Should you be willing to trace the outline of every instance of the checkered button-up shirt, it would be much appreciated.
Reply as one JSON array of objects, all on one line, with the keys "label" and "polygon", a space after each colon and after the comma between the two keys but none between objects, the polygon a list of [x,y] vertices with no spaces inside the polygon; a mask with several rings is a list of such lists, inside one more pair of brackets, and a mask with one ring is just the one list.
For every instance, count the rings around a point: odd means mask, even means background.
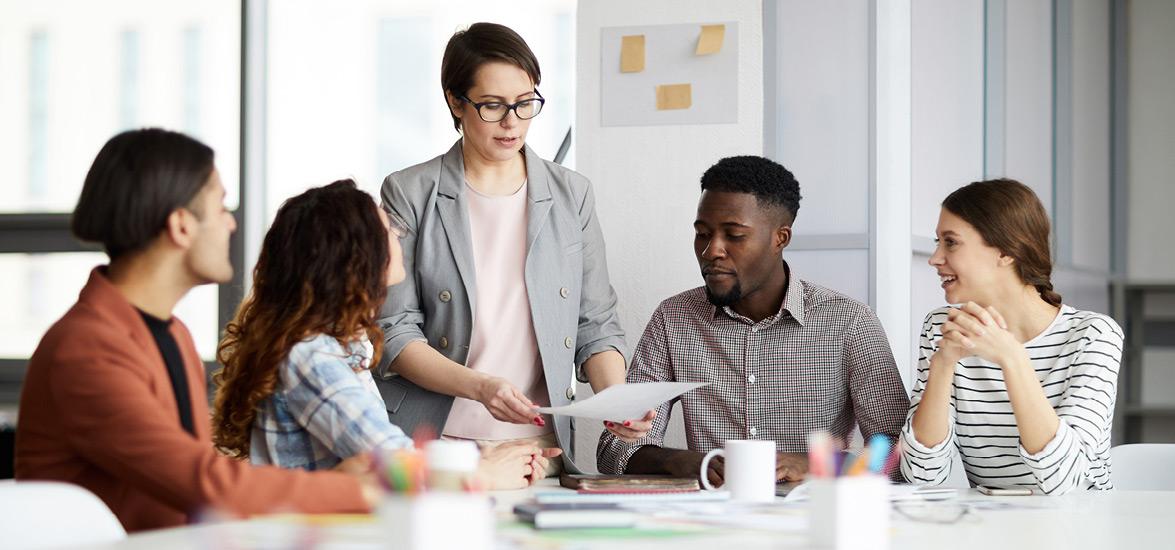
[{"label": "checkered button-up shirt", "polygon": [[331,469],[344,459],[378,448],[407,448],[413,444],[401,429],[390,422],[382,399],[369,370],[373,352],[371,344],[365,339],[348,344],[346,348],[330,335],[318,334],[294,345],[278,370],[278,380],[273,393],[259,405],[251,434],[250,457],[252,463],[311,470]]},{"label": "checkered button-up shirt", "polygon": [[[866,306],[832,290],[799,279],[792,272],[780,311],[756,323],[728,308],[717,308],[708,302],[703,286],[664,300],[653,315],[637,347],[626,382],[672,381],[710,383],[678,398],[682,404],[688,449],[703,452],[723,446],[727,439],[773,440],[779,452],[805,452],[807,433],[820,429],[845,439],[857,422],[865,439],[878,432],[896,439],[910,404],[884,332],[874,313]],[[673,401],[661,405],[648,436],[631,445],[604,431],[598,449],[598,468],[604,473],[623,473],[631,456],[643,445],[662,445]]]}]

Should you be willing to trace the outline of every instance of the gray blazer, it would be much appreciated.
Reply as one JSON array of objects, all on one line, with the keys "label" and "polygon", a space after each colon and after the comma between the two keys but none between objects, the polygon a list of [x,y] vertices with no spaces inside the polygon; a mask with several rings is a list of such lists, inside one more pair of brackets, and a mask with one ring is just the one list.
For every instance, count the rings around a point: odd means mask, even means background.
[{"label": "gray blazer", "polygon": [[[382,207],[403,217],[412,232],[401,240],[407,277],[403,283],[390,287],[378,321],[384,333],[385,345],[376,378],[391,420],[410,434],[417,426],[427,424],[442,430],[454,398],[428,391],[391,372],[388,365],[411,341],[424,341],[452,361],[466,364],[474,316],[476,281],[466,199],[462,149],[460,139],[446,154],[387,176],[381,190]],[[581,366],[592,355],[612,348],[624,354],[626,347],[616,309],[617,297],[609,282],[602,234],[594,208],[594,197],[590,182],[578,173],[539,158],[528,146],[524,148],[528,179],[526,283],[541,360],[552,406],[568,405],[575,398],[575,380],[587,382]],[[555,417],[555,431],[570,470],[575,470],[572,418]]]}]

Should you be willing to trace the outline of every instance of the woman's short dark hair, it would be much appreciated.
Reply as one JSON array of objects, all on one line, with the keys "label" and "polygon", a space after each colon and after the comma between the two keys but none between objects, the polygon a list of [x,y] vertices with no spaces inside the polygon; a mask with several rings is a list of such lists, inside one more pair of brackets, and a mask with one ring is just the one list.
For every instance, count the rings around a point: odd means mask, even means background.
[{"label": "woman's short dark hair", "polygon": [[[214,168],[214,152],[210,147],[184,134],[155,128],[125,131],[110,139],[100,150],[87,174],[78,202],[71,219],[71,231],[79,240],[101,244],[111,260],[146,247],[166,225],[168,216],[176,209],[190,205],[209,180]],[[204,212],[194,211],[198,217]]]},{"label": "woman's short dark hair", "polygon": [[[442,59],[441,76],[442,91],[450,93],[457,97],[465,95],[474,84],[474,78],[478,69],[487,62],[498,61],[509,63],[518,67],[527,73],[536,87],[540,84],[541,74],[537,58],[524,40],[513,30],[500,24],[480,22],[472,24],[468,29],[456,32],[449,40]],[[456,130],[460,130],[460,119],[450,112]]]},{"label": "woman's short dark hair", "polygon": [[1013,258],[1018,275],[1023,283],[1035,287],[1044,301],[1055,306],[1062,305],[1062,296],[1054,290],[1051,279],[1052,263],[1050,251],[1050,225],[1049,216],[1035,193],[1026,185],[1011,179],[994,179],[971,183],[951,193],[941,204],[944,208],[974,227],[988,245],[998,249],[1004,254]]}]

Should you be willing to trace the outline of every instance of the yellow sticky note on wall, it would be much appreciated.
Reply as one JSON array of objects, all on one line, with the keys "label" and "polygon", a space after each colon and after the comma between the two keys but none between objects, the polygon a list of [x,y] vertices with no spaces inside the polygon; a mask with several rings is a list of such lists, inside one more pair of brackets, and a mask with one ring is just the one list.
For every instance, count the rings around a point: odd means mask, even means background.
[{"label": "yellow sticky note on wall", "polygon": [[627,73],[642,72],[645,67],[645,35],[631,35],[622,37],[620,68],[622,73]]},{"label": "yellow sticky note on wall", "polygon": [[722,48],[724,40],[725,28],[724,24],[716,25],[702,25],[695,52],[697,56],[714,54],[719,52]]},{"label": "yellow sticky note on wall", "polygon": [[664,110],[687,109],[691,107],[692,103],[692,93],[691,84],[690,83],[678,84],[660,85],[656,86],[656,104],[657,110]]}]

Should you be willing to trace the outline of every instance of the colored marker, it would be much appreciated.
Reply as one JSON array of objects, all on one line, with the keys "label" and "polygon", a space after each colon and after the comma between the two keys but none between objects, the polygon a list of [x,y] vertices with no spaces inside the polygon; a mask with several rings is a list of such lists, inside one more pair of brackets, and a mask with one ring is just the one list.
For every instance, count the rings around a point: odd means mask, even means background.
[{"label": "colored marker", "polygon": [[870,472],[875,473],[881,473],[883,469],[890,452],[891,443],[888,437],[882,434],[874,434],[871,438],[869,444],[869,453],[870,461],[868,467]]},{"label": "colored marker", "polygon": [[870,449],[865,449],[857,458],[852,467],[848,469],[846,475],[851,476],[855,476],[864,474],[868,465],[871,463],[870,454]]},{"label": "colored marker", "polygon": [[808,435],[809,471],[815,477],[830,477],[835,474],[832,455],[832,443],[829,434],[825,432],[813,432]]}]

